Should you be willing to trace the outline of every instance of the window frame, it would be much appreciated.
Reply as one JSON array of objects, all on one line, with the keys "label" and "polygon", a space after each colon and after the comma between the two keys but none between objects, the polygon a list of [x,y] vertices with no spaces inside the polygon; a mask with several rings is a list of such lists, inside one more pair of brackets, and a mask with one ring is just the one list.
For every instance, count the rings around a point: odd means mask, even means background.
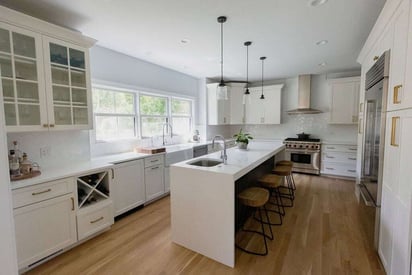
[{"label": "window frame", "polygon": [[[143,131],[142,127],[143,125],[142,121],[142,118],[165,118],[165,122],[163,123],[167,123],[169,121],[170,115],[169,117],[170,111],[170,97],[163,95],[145,92],[138,92],[138,97],[139,115],[138,113],[139,119],[139,135],[141,139],[148,138],[152,138],[149,136],[143,136]],[[146,96],[164,98],[166,99],[166,114],[164,115],[149,115],[143,114],[141,113],[140,104],[140,97],[142,96]]]},{"label": "window frame", "polygon": [[[173,122],[173,118],[189,118],[190,124],[190,132],[193,132],[193,128],[194,106],[194,101],[190,99],[181,97],[173,96],[171,98],[170,96],[169,105],[170,113],[169,122],[172,126],[174,128]],[[190,102],[190,115],[173,115],[172,110],[172,103],[173,99],[177,100],[186,101]]]},{"label": "window frame", "polygon": [[[96,127],[93,127],[91,139],[95,143],[112,143],[124,141],[132,141],[150,138],[142,136],[142,125],[140,107],[140,95],[145,95],[166,98],[167,102],[167,111],[166,116],[158,115],[157,117],[165,117],[168,122],[172,124],[172,117],[186,117],[190,118],[190,132],[194,129],[196,98],[192,96],[187,96],[180,94],[145,88],[121,84],[112,82],[96,80],[92,80],[92,93],[94,88],[98,88],[131,93],[134,95],[134,108],[135,106],[134,120],[135,134],[133,138],[119,138],[107,140],[98,140],[96,134]],[[172,116],[172,99],[175,99],[189,101],[191,105],[191,116]],[[92,105],[93,119],[93,124],[96,125],[96,114],[100,115],[102,113],[95,113]],[[154,117],[156,116],[152,116],[142,115],[148,117]],[[173,135],[176,136],[183,136],[181,135]]]},{"label": "window frame", "polygon": [[[95,127],[93,127],[93,138],[95,143],[107,143],[119,141],[130,140],[134,140],[139,138],[138,133],[139,135],[138,122],[137,124],[138,117],[138,113],[136,97],[137,97],[136,91],[129,89],[114,86],[110,86],[97,84],[92,84],[92,93],[95,88],[98,89],[108,90],[114,92],[121,92],[131,94],[133,95],[133,105],[134,114],[128,114],[106,113],[96,113],[94,110],[93,103],[92,105],[93,119],[93,123]],[[109,139],[97,139],[96,120],[96,116],[105,117],[103,116],[110,117],[133,117],[134,123],[134,136],[132,137],[119,138]],[[93,99],[93,93],[91,97]]]}]

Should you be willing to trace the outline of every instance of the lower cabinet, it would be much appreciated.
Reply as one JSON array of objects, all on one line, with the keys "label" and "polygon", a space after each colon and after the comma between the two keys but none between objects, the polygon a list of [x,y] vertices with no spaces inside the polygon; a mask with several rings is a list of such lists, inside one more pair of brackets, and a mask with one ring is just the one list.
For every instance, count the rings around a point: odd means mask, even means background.
[{"label": "lower cabinet", "polygon": [[412,188],[410,176],[410,168],[412,161],[412,109],[397,111],[387,113],[383,178],[379,239],[378,252],[387,273],[388,274],[409,274],[411,259],[411,249],[412,235],[411,216]]},{"label": "lower cabinet", "polygon": [[[69,246],[77,241],[76,230],[76,218],[74,200],[74,194],[72,190],[72,193],[52,198],[36,203],[14,209],[14,215],[18,264],[20,270],[26,268],[30,265]],[[32,193],[34,197],[36,192]]]},{"label": "lower cabinet", "polygon": [[356,177],[356,171],[357,149],[357,145],[330,144],[322,144],[322,150],[321,173],[323,174],[339,176],[350,177]]},{"label": "lower cabinet", "polygon": [[112,203],[111,200],[107,200],[95,205],[90,206],[86,208],[79,210],[77,217],[78,235],[78,239],[81,240],[86,238],[104,229],[110,227],[114,223]]},{"label": "lower cabinet", "polygon": [[136,207],[145,203],[146,196],[145,192],[144,165],[144,160],[135,160],[117,164],[113,170],[113,178],[111,188],[111,197],[113,201],[114,207],[114,212],[115,216],[122,214]]},{"label": "lower cabinet", "polygon": [[145,165],[145,169],[144,173],[145,177],[146,198],[146,202],[149,202],[161,196],[165,193],[164,174],[164,156],[162,155],[155,156],[149,157],[144,159]]}]

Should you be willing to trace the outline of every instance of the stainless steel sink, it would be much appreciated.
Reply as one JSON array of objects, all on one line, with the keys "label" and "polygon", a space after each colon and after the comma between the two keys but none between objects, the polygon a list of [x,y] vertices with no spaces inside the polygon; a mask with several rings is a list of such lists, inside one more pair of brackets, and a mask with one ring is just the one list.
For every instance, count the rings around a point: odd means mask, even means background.
[{"label": "stainless steel sink", "polygon": [[216,166],[223,163],[221,160],[211,159],[199,159],[192,162],[188,162],[187,164],[196,166],[207,167],[211,167]]}]

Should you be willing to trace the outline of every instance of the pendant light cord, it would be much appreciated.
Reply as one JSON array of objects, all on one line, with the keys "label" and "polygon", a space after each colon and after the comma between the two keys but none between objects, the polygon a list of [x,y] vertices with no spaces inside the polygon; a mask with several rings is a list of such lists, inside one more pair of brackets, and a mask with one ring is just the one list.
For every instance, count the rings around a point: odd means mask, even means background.
[{"label": "pendant light cord", "polygon": [[261,83],[262,87],[261,90],[262,88],[262,92],[261,96],[263,97],[263,88],[264,74],[264,59],[262,59],[262,76]]},{"label": "pendant light cord", "polygon": [[249,46],[247,46],[247,59],[246,74],[246,90],[248,87],[248,50]]},{"label": "pendant light cord", "polygon": [[221,83],[223,83],[223,22],[221,22]]}]

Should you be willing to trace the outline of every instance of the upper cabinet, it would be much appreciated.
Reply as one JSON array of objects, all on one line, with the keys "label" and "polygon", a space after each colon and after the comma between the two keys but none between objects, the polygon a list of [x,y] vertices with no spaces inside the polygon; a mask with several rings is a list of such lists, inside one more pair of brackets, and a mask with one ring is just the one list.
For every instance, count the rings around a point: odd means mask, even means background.
[{"label": "upper cabinet", "polygon": [[80,34],[5,8],[0,7],[0,89],[3,99],[7,132],[58,130],[83,129],[92,129],[91,102],[91,88],[88,49],[93,45],[95,41]]},{"label": "upper cabinet", "polygon": [[351,77],[349,78],[345,78],[333,79],[328,81],[330,89],[331,96],[330,107],[330,113],[329,124],[354,124],[358,123],[359,103],[360,79],[359,77]]},{"label": "upper cabinet", "polygon": [[284,84],[278,85],[264,86],[263,92],[264,96],[264,100],[260,98],[262,93],[262,88],[258,87],[250,88],[250,100],[246,100],[245,105],[245,124],[281,124],[281,92]]}]

